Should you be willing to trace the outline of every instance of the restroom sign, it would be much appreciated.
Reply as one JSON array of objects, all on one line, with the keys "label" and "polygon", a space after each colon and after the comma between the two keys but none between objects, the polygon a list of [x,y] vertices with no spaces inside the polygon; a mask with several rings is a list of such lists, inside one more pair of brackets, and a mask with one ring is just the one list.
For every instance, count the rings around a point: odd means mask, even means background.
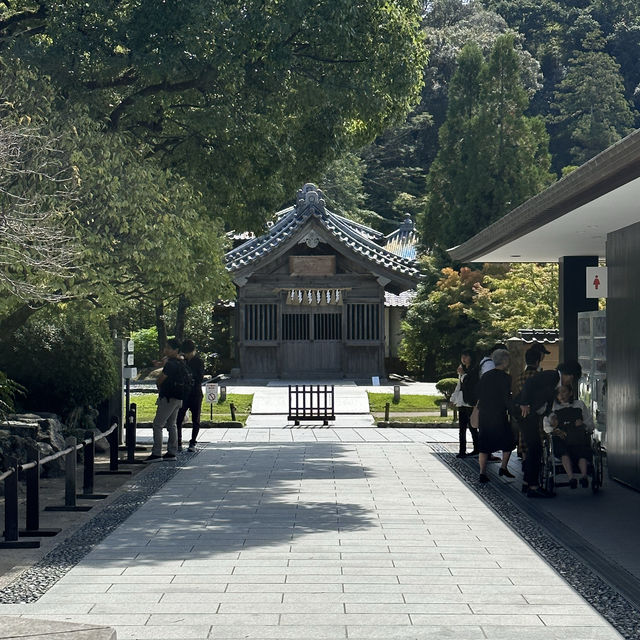
[{"label": "restroom sign", "polygon": [[607,267],[586,267],[586,298],[606,298],[608,294],[607,291]]}]

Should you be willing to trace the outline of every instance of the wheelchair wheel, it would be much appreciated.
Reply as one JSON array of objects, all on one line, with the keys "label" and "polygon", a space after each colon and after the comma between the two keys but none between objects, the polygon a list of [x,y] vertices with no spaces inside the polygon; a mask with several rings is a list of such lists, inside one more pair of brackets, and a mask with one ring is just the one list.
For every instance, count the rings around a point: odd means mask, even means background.
[{"label": "wheelchair wheel", "polygon": [[555,485],[555,463],[552,442],[550,437],[544,437],[542,445],[542,462],[540,470],[540,486],[548,492],[553,492]]},{"label": "wheelchair wheel", "polygon": [[593,450],[592,462],[591,485],[593,493],[597,493],[602,486],[603,480],[603,457],[601,445],[600,441],[594,441],[592,444],[592,452]]}]

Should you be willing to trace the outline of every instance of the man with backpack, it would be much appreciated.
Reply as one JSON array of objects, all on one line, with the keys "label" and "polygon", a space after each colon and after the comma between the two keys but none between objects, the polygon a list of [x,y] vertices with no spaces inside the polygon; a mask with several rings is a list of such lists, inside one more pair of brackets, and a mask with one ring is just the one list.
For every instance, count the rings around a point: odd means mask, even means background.
[{"label": "man with backpack", "polygon": [[[161,373],[156,382],[158,389],[158,395],[156,415],[153,422],[153,445],[151,455],[146,458],[146,462],[156,462],[164,460],[175,461],[177,452],[177,427],[176,423],[178,412],[182,406],[183,402],[190,394],[193,381],[184,361],[179,355],[180,343],[177,339],[168,339],[164,349],[164,354],[167,358]],[[166,426],[169,435],[168,439],[167,452],[162,456],[163,430]]]},{"label": "man with backpack", "polygon": [[184,356],[186,364],[192,376],[192,384],[190,392],[188,396],[184,401],[182,406],[177,415],[178,441],[178,450],[182,450],[182,425],[187,412],[190,411],[192,422],[192,429],[191,436],[188,447],[188,451],[192,452],[196,452],[196,442],[200,427],[200,419],[202,402],[203,398],[202,385],[204,374],[204,364],[201,358],[197,355],[195,343],[191,340],[185,340],[182,345],[182,352]]}]

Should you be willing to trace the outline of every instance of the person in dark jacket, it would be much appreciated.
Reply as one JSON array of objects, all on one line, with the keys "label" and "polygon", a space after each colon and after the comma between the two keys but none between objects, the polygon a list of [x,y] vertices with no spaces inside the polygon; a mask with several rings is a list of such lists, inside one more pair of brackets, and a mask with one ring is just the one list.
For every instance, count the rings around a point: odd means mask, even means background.
[{"label": "person in dark jacket", "polygon": [[[456,398],[456,404],[458,408],[459,428],[459,449],[458,458],[463,458],[469,455],[473,456],[478,455],[478,430],[470,425],[470,419],[471,414],[476,402],[476,391],[479,375],[478,368],[474,366],[474,357],[472,351],[466,350],[461,352],[461,363],[457,370],[459,380],[457,389],[459,392]],[[473,450],[467,455],[466,448],[467,444],[466,437],[467,428],[470,431],[473,443]]]},{"label": "person in dark jacket", "polygon": [[508,470],[507,466],[511,453],[515,446],[515,439],[510,423],[508,412],[511,405],[511,380],[506,371],[510,363],[509,352],[504,349],[499,349],[493,352],[492,357],[494,368],[481,375],[478,388],[479,434],[479,465],[480,469],[479,482],[484,483],[489,481],[486,471],[486,466],[492,451],[502,450],[502,462],[498,475],[510,478],[516,477]]},{"label": "person in dark jacket", "polygon": [[193,380],[193,385],[190,393],[187,399],[183,403],[177,415],[178,443],[178,449],[182,450],[182,427],[187,411],[190,411],[192,420],[192,432],[188,447],[188,451],[192,452],[196,450],[197,437],[200,429],[200,423],[201,409],[203,397],[202,388],[202,384],[204,376],[204,364],[201,358],[196,354],[196,346],[192,340],[185,340],[182,345],[182,351],[185,361],[191,372]]},{"label": "person in dark jacket", "polygon": [[561,363],[556,370],[541,371],[528,378],[515,399],[515,403],[519,406],[521,413],[519,420],[520,428],[525,436],[528,448],[525,462],[524,477],[525,489],[528,497],[535,498],[549,497],[553,495],[544,491],[538,486],[541,452],[541,445],[539,441],[540,424],[544,416],[549,414],[558,390],[562,384],[571,386],[578,381],[581,376],[581,368],[578,362],[571,362]]},{"label": "person in dark jacket", "polygon": [[[156,462],[164,460],[175,461],[177,450],[177,437],[176,418],[183,401],[181,394],[177,392],[181,378],[180,367],[184,367],[179,355],[180,342],[172,338],[168,340],[164,348],[164,353],[166,360],[161,373],[156,381],[158,392],[157,409],[153,424],[153,443],[152,452],[144,461],[149,462]],[[162,456],[163,430],[166,426],[168,433],[167,452]]]}]

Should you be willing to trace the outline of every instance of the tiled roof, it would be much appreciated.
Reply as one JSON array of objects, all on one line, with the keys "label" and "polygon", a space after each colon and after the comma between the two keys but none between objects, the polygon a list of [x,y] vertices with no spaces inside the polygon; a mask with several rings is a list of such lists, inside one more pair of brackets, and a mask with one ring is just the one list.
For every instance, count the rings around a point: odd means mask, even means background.
[{"label": "tiled roof", "polygon": [[559,329],[521,329],[517,331],[518,337],[526,343],[554,343],[559,341]]},{"label": "tiled roof", "polygon": [[363,257],[370,262],[412,279],[419,277],[419,271],[416,267],[414,259],[403,257],[376,243],[374,239],[383,238],[382,234],[370,228],[333,213],[326,209],[322,193],[312,184],[307,184],[298,191],[297,205],[279,213],[279,218],[263,236],[249,240],[225,255],[227,270],[231,272],[243,269],[265,257],[275,249],[287,241],[312,218],[318,221],[326,230],[343,244]]},{"label": "tiled roof", "polygon": [[417,257],[417,250],[418,238],[411,216],[407,213],[402,223],[397,230],[385,236],[384,248],[393,253],[406,259],[415,260]]}]

